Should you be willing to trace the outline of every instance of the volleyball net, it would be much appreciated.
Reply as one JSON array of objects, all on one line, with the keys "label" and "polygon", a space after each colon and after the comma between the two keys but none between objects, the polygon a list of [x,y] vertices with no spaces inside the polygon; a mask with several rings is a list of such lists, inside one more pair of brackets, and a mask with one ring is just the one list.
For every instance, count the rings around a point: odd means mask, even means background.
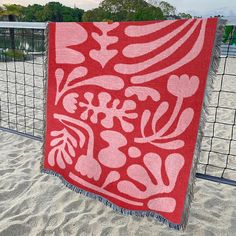
[{"label": "volleyball net", "polygon": [[43,101],[44,97],[43,93],[45,84],[45,73],[44,64],[45,52],[44,41],[45,39],[44,30],[46,26],[45,24],[14,23],[8,26],[8,22],[1,22],[0,25],[0,104],[0,122],[1,129],[26,136],[35,139],[42,140],[43,128]]},{"label": "volleyball net", "polygon": [[[43,141],[44,117],[44,107],[45,70],[44,66],[45,52],[45,34],[46,23],[40,23],[0,22],[0,129],[6,131],[41,141]],[[199,161],[197,177],[227,184],[236,185],[236,26],[229,26],[226,31],[223,44],[221,50],[221,61],[217,77],[214,83],[214,89],[209,108]]]}]

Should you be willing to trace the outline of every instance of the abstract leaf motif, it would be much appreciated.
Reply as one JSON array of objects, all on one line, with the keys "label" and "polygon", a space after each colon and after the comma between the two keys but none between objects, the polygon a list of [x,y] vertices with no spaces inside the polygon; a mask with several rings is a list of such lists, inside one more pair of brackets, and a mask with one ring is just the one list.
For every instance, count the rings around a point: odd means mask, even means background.
[{"label": "abstract leaf motif", "polygon": [[75,113],[75,112],[77,108],[76,103],[77,105],[77,101],[76,99],[80,96],[76,93],[69,93],[71,94],[67,94],[63,99],[63,106],[66,111],[70,113]]},{"label": "abstract leaf motif", "polygon": [[181,114],[178,121],[177,125],[174,131],[170,134],[163,137],[161,138],[166,138],[164,139],[176,137],[183,133],[189,126],[193,119],[194,115],[194,110],[191,108],[186,108]]},{"label": "abstract leaf motif", "polygon": [[80,145],[81,149],[84,146],[85,142],[85,138],[82,132],[76,128],[70,125],[68,125],[68,122],[72,124],[82,128],[86,130],[88,134],[89,138],[88,137],[87,153],[84,155],[80,155],[77,159],[77,161],[75,165],[75,170],[82,174],[82,175],[92,179],[97,180],[100,178],[102,171],[101,167],[98,161],[94,159],[94,136],[93,131],[90,126],[85,123],[84,122],[74,118],[59,114],[54,113],[54,118],[59,120],[60,122],[66,126],[71,128],[73,131],[77,133],[80,138]]},{"label": "abstract leaf motif", "polygon": [[[187,64],[199,56],[199,55],[202,50],[204,42],[206,27],[207,20],[202,20],[200,32],[199,31],[198,37],[195,41],[193,46],[189,52],[180,59],[177,61],[162,69],[149,73],[140,75],[136,75],[131,78],[131,82],[134,84],[141,84],[150,81],[154,80],[162,76],[172,72],[178,69]],[[167,57],[171,55],[171,50],[172,52],[173,53],[178,49],[183,42],[183,41],[187,42],[187,40],[193,33],[197,27],[199,22],[197,19],[194,25],[189,31],[181,40],[180,42],[177,41],[176,43],[172,45],[171,49],[172,50],[167,49],[168,54],[164,51],[157,55],[159,56],[155,58],[145,62],[144,63],[143,65],[139,65],[137,66],[142,67],[144,68],[148,66],[150,66],[157,63],[159,57],[162,60]],[[119,68],[119,65],[117,68],[122,70],[125,71],[129,69]],[[132,66],[130,66],[130,71],[131,73],[133,69],[134,70]],[[122,63],[121,66],[122,68]]]},{"label": "abstract leaf motif", "polygon": [[[140,127],[142,136],[145,137],[145,133],[144,131],[147,124],[151,116],[151,112],[148,110],[144,110],[143,114],[142,114]],[[136,141],[137,143],[137,139],[135,139]]]},{"label": "abstract leaf motif", "polygon": [[[97,76],[80,81],[77,81],[77,79],[85,76],[88,72],[87,68],[82,66],[79,66],[70,72],[62,89],[60,89],[64,76],[64,70],[60,68],[59,68],[55,71],[56,85],[57,90],[55,102],[55,105],[57,105],[61,97],[68,91],[76,88],[82,86],[90,85],[91,86],[97,86],[110,90],[119,90],[123,88],[124,86],[124,82],[120,77],[112,75],[103,75]],[[111,81],[108,84],[107,81]]]},{"label": "abstract leaf motif", "polygon": [[169,107],[169,103],[164,101],[165,102],[161,102],[161,103],[157,108],[153,116],[152,123],[152,130],[154,134],[157,130],[156,129],[156,125],[159,120],[167,111]]},{"label": "abstract leaf motif", "polygon": [[48,156],[48,161],[51,166],[54,166],[56,162],[61,169],[65,169],[67,164],[71,165],[73,163],[71,159],[75,157],[75,150],[74,150],[77,146],[78,145],[76,139],[70,134],[66,128],[61,129],[63,130],[57,131],[53,131],[51,132],[51,136],[56,137],[51,141],[50,145],[52,148]]},{"label": "abstract leaf motif", "polygon": [[[138,143],[149,143],[155,146],[163,149],[172,150],[178,149],[183,147],[185,143],[182,139],[178,139],[170,141],[160,142],[160,140],[164,140],[168,139],[175,138],[184,133],[191,123],[194,117],[194,110],[191,108],[186,108],[180,113],[184,98],[187,98],[191,96],[197,91],[199,84],[199,78],[196,76],[189,77],[188,75],[184,74],[179,77],[175,75],[171,75],[167,83],[167,88],[169,92],[173,95],[177,97],[176,103],[174,108],[172,114],[167,122],[160,130],[156,131],[157,124],[160,119],[167,111],[169,107],[169,103],[165,101],[161,102],[157,108],[153,116],[151,124],[153,134],[147,137],[145,134],[145,128],[150,120],[151,114],[150,110],[145,110],[142,115],[140,127],[141,131],[142,138],[135,138],[134,141]],[[170,128],[176,120],[179,115],[177,126],[174,131],[167,135],[164,135]]]},{"label": "abstract leaf motif", "polygon": [[[180,48],[183,44],[187,42],[187,41],[191,36],[197,28],[197,27],[200,23],[200,20],[195,20],[194,24],[193,25],[181,39],[182,40],[177,41],[168,48],[153,57],[149,58],[144,61],[138,62],[131,64],[125,64],[119,63],[121,64],[116,64],[114,68],[118,73],[127,74],[134,74],[142,71],[154,65],[167,58],[172,56],[176,50]],[[134,84],[136,80],[134,76],[131,80]],[[197,56],[198,51],[196,49],[195,55]],[[149,81],[150,81],[152,77],[148,80]],[[148,47],[145,49],[149,49]],[[187,62],[186,59],[185,62]],[[156,73],[159,71],[155,72]],[[144,78],[143,81],[144,83]]]},{"label": "abstract leaf motif", "polygon": [[174,21],[169,21],[171,20],[167,21],[166,21],[154,23],[142,25],[131,25],[126,27],[125,30],[125,34],[130,37],[139,37],[144,36],[157,32],[162,29],[174,23]]},{"label": "abstract leaf motif", "polygon": [[118,53],[118,50],[114,49],[114,50],[107,49],[108,46],[117,42],[118,42],[118,37],[114,36],[108,36],[108,32],[118,27],[119,25],[119,23],[118,22],[112,23],[111,24],[107,22],[95,22],[94,25],[101,30],[102,34],[103,35],[99,35],[99,34],[94,32],[92,33],[92,37],[98,42],[100,46],[100,50],[98,50],[92,49],[89,53],[90,57],[92,58],[101,64],[102,68]]},{"label": "abstract leaf motif", "polygon": [[[83,108],[86,108],[84,112],[82,112],[81,117],[81,119],[85,120],[90,119],[92,123],[98,123],[98,114],[101,113],[105,114],[105,118],[101,119],[101,124],[106,128],[112,128],[114,125],[114,121],[113,121],[115,117],[119,120],[123,130],[127,132],[131,132],[134,128],[133,124],[129,123],[128,121],[124,120],[124,118],[133,119],[137,118],[138,114],[134,112],[130,112],[136,108],[136,104],[134,101],[130,100],[125,100],[121,108],[117,108],[120,103],[120,99],[114,99],[111,107],[110,109],[107,105],[111,100],[111,95],[108,93],[104,92],[100,92],[98,95],[99,104],[100,105],[96,106],[92,104],[93,97],[94,99],[94,94],[89,92],[85,92],[84,96],[88,103],[81,102],[80,101],[79,106]],[[94,112],[93,113],[89,118],[89,111],[90,111]],[[126,112],[128,111],[129,113]]]},{"label": "abstract leaf motif", "polygon": [[135,184],[135,183],[128,180],[123,180],[118,183],[117,187],[119,191],[137,199],[145,199],[160,193],[170,193],[174,189],[177,178],[184,164],[184,158],[181,154],[175,153],[168,155],[165,162],[165,170],[170,184],[166,185],[163,181],[161,172],[162,166],[162,160],[158,154],[154,153],[147,153],[144,157],[144,163],[146,167],[150,172],[155,179],[157,183],[153,183],[149,174],[146,169],[142,165],[134,164],[128,167],[127,172],[128,176],[133,180],[138,182],[145,187],[145,190],[140,190]]},{"label": "abstract leaf motif", "polygon": [[168,80],[167,87],[168,91],[175,96],[185,98],[190,97],[195,94],[199,86],[199,78],[196,76],[191,76],[191,77],[186,74],[182,74],[181,76],[173,75],[170,76]]},{"label": "abstract leaf motif", "polygon": [[140,101],[146,101],[149,95],[152,99],[152,100],[156,102],[160,100],[160,95],[158,91],[152,88],[143,86],[131,86],[127,88],[126,88],[125,92],[125,96],[128,97],[132,97],[130,96],[136,95]]},{"label": "abstract leaf motif", "polygon": [[162,46],[172,39],[188,26],[193,20],[187,20],[187,21],[178,27],[174,30],[167,34],[166,34],[163,36],[162,37],[150,42],[140,43],[131,44],[125,47],[122,52],[124,56],[131,58],[142,56],[151,52]]},{"label": "abstract leaf motif", "polygon": [[70,72],[70,73],[66,81],[67,85],[68,85],[75,80],[82,77],[86,76],[88,72],[88,69],[86,67],[80,66],[75,68]]}]

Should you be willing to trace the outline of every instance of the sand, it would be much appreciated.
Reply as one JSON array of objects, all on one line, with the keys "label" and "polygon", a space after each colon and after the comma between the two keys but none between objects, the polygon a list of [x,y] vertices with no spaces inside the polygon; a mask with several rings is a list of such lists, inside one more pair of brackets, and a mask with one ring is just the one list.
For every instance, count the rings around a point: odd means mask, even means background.
[{"label": "sand", "polygon": [[[42,157],[42,143],[31,139],[5,132],[0,131],[0,236],[30,236],[53,235],[58,236],[62,235],[95,236],[101,235],[105,236],[109,235],[116,236],[121,235],[125,236],[174,235],[202,235],[232,236],[236,235],[236,188],[231,186],[197,179],[195,189],[195,197],[191,207],[189,221],[186,231],[184,233],[169,229],[164,225],[151,219],[120,215],[97,201],[92,200],[70,190],[64,186],[60,180],[56,177],[40,173],[40,161]],[[229,76],[223,81],[229,81],[224,83],[225,88],[236,90],[235,78]],[[227,63],[227,72],[236,74],[236,59],[230,59]],[[236,101],[233,97],[225,100],[222,97],[222,102],[228,106],[236,107]],[[220,115],[219,119],[229,120],[232,118],[230,113],[222,112],[222,118]],[[220,126],[217,131],[220,136],[226,135],[226,129]],[[225,143],[221,142],[216,144],[214,148],[225,149]],[[219,87],[220,75],[215,84],[215,88]],[[206,127],[206,132],[211,133],[212,129]],[[220,164],[222,160],[218,157],[215,161]],[[209,145],[209,140],[205,140],[203,145]],[[223,68],[224,60],[222,60],[220,70]],[[232,165],[236,166],[236,160],[232,161]],[[214,116],[210,113],[209,120]],[[204,162],[204,155],[201,160]],[[32,122],[31,118],[27,122]],[[213,104],[215,99],[213,96]]]}]

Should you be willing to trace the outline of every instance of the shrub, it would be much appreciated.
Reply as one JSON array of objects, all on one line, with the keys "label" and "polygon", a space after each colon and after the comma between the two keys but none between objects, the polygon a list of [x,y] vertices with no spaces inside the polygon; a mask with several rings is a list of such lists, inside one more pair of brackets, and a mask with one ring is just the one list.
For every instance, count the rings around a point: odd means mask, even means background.
[{"label": "shrub", "polygon": [[2,52],[1,51],[2,56],[3,54],[4,56],[7,61],[10,60],[21,61],[26,59],[26,53],[24,51],[18,50],[17,50],[10,49]]}]

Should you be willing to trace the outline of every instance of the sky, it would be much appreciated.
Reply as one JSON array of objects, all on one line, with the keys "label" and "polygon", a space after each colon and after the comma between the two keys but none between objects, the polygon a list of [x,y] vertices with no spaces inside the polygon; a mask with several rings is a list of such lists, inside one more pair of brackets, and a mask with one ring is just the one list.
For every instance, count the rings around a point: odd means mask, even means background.
[{"label": "sky", "polygon": [[[174,6],[176,7],[178,12],[184,12],[189,13],[193,15],[199,16],[203,16],[218,15],[218,14],[226,16],[232,16],[236,17],[236,0],[165,0]],[[96,8],[101,0],[56,0],[54,1],[60,2],[65,5],[72,7],[75,5],[76,7],[81,8],[86,10],[94,8]],[[7,3],[8,4],[19,4],[24,5],[33,4],[37,3],[43,5],[50,1],[48,0],[0,0],[0,5]],[[52,1],[54,0],[49,0]]]}]

